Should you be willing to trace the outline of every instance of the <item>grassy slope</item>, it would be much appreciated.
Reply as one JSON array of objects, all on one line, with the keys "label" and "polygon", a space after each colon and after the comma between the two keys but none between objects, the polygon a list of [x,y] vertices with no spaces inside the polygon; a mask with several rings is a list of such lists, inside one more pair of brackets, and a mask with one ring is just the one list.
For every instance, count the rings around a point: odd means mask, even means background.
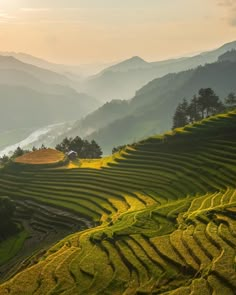
[{"label": "grassy slope", "polygon": [[0,265],[2,265],[8,261],[18,253],[22,247],[28,235],[29,234],[25,231],[22,231],[0,243]]},{"label": "grassy slope", "polygon": [[58,169],[31,171],[2,171],[0,179],[0,193],[18,199],[30,199],[40,203],[53,204],[76,212],[81,215],[92,218],[100,223],[97,227],[73,234],[54,246],[33,266],[21,272],[13,278],[0,286],[0,294],[65,294],[171,294],[233,294],[236,287],[235,256],[236,238],[236,165],[236,111],[225,115],[220,115],[166,135],[153,137],[139,143],[133,148],[128,148],[114,159],[103,161],[104,167],[99,167],[98,162],[82,163],[83,168],[71,169]]}]

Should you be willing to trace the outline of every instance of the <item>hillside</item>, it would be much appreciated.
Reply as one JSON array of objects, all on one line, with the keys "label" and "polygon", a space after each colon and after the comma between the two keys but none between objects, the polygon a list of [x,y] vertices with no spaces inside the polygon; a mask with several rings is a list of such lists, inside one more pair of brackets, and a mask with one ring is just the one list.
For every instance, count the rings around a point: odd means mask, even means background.
[{"label": "hillside", "polygon": [[98,107],[99,103],[93,98],[85,94],[80,94],[71,88],[70,92],[58,94],[51,94],[46,92],[34,90],[28,87],[16,85],[8,85],[0,84],[0,102],[1,106],[0,111],[0,131],[6,131],[19,128],[36,128],[55,123],[74,120],[87,114]]},{"label": "hillside", "polygon": [[[176,295],[221,294],[234,295],[236,287],[235,258],[236,236],[235,230],[236,194],[236,168],[236,110],[227,114],[219,115],[160,136],[154,136],[128,147],[119,154],[114,155],[102,168],[91,163],[90,168],[63,169],[15,170],[7,169],[0,171],[0,195],[7,195],[18,202],[18,221],[24,219],[36,232],[40,233],[41,240],[50,233],[60,231],[60,225],[65,227],[74,224],[76,215],[80,220],[81,230],[83,226],[88,228],[68,236],[47,250],[42,251],[17,266],[18,274],[0,286],[0,294],[22,295],[39,294],[161,294]],[[73,218],[62,214],[50,214],[54,208],[73,214]],[[14,274],[13,267],[10,274]]]},{"label": "hillside", "polygon": [[33,65],[37,67],[43,68],[54,72],[62,74],[64,76],[68,77],[69,79],[73,77],[78,80],[82,79],[81,78],[89,76],[101,71],[102,70],[107,67],[112,63],[99,64],[101,63],[89,64],[71,65],[61,64],[50,62],[46,60],[26,53],[20,52],[4,52],[6,51],[0,53],[1,56],[11,56],[24,63]]},{"label": "hillside", "polygon": [[100,104],[96,99],[84,93],[79,93],[71,87],[71,81],[64,76],[55,72],[24,63],[11,56],[0,56],[0,102],[1,106],[0,115],[0,136],[1,134],[0,147],[2,148],[16,143],[32,133],[36,129],[51,124],[68,121],[77,120],[97,108]]},{"label": "hillside", "polygon": [[208,52],[204,52],[195,56],[156,62],[147,62],[139,57],[134,57],[124,61],[116,65],[109,67],[98,74],[87,79],[87,82],[81,84],[82,89],[87,93],[104,101],[109,101],[113,99],[129,99],[135,95],[135,92],[149,82],[156,78],[162,77],[170,73],[175,73],[195,68],[201,65],[203,66],[208,63],[213,63],[217,61],[219,56],[232,49],[236,49],[236,41],[225,44],[219,48]]},{"label": "hillside", "polygon": [[11,56],[1,56],[0,54],[0,68],[1,70],[8,69],[12,69],[25,72],[32,75],[43,82],[50,84],[61,84],[66,85],[69,83],[69,79],[61,74],[52,71],[26,63],[23,62]]},{"label": "hillside", "polygon": [[[110,104],[106,104],[98,110],[81,121],[77,122],[71,132],[76,135],[76,133],[82,136],[86,136],[90,139],[95,139],[102,147],[105,154],[109,154],[114,146],[136,141],[156,133],[161,133],[172,128],[172,118],[177,105],[183,98],[190,100],[194,94],[198,93],[199,89],[211,87],[222,100],[231,92],[236,92],[236,62],[232,62],[225,60],[199,67],[195,69],[182,72],[175,74],[170,74],[158,79],[152,81],[136,92],[136,96],[128,102],[120,101],[110,102]],[[115,114],[114,118],[108,122],[106,118],[112,118],[111,114]]]}]

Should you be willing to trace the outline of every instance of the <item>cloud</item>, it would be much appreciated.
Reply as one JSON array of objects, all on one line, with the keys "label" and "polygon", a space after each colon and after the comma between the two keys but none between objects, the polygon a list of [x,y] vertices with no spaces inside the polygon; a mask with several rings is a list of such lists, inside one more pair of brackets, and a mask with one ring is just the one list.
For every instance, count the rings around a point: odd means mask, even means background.
[{"label": "cloud", "polygon": [[235,5],[235,0],[218,0],[218,3],[220,6],[231,7]]},{"label": "cloud", "polygon": [[226,18],[228,22],[231,26],[236,26],[236,1],[234,0],[217,0],[218,5],[226,10]]},{"label": "cloud", "polygon": [[49,8],[21,8],[20,10],[24,12],[47,12],[51,9]]},{"label": "cloud", "polygon": [[0,23],[4,23],[8,22],[13,19],[14,19],[16,18],[5,11],[4,10],[0,10]]}]

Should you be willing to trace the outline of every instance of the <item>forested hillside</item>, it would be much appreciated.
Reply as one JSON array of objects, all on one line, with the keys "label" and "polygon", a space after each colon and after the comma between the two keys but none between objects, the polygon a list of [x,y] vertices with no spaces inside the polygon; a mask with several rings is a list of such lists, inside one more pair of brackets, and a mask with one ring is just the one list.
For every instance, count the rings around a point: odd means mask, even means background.
[{"label": "forested hillside", "polygon": [[176,74],[170,74],[162,78],[156,79],[152,81],[136,92],[136,96],[128,102],[122,101],[114,101],[105,105],[81,121],[76,123],[70,134],[77,135],[86,136],[90,139],[95,139],[103,148],[105,154],[109,154],[114,146],[125,144],[129,142],[136,141],[156,133],[164,132],[172,127],[172,119],[176,108],[180,101],[185,97],[189,102],[194,95],[198,94],[199,89],[211,87],[220,98],[222,102],[226,96],[231,92],[236,92],[236,62],[225,60],[210,64]]},{"label": "forested hillside", "polygon": [[134,57],[107,68],[96,75],[88,78],[81,86],[84,90],[86,92],[93,96],[97,97],[104,101],[109,101],[113,99],[129,99],[135,95],[135,92],[146,84],[154,79],[162,77],[170,73],[176,73],[195,68],[199,66],[203,66],[208,63],[215,63],[221,55],[233,49],[236,49],[236,42],[230,42],[214,50],[189,57],[185,57],[155,62],[148,62],[137,56]]}]

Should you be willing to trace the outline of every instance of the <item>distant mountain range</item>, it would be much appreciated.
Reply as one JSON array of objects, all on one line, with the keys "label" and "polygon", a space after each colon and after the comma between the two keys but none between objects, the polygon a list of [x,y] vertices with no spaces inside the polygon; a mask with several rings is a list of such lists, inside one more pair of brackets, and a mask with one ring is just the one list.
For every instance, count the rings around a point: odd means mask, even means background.
[{"label": "distant mountain range", "polygon": [[[4,53],[0,58],[0,138],[0,148],[22,140],[37,129],[56,123],[77,120],[72,129],[68,131],[67,123],[57,126],[54,136],[53,131],[54,127],[50,128],[50,139],[43,143],[53,145],[65,136],[77,135],[98,141],[106,154],[110,153],[113,146],[119,145],[167,130],[171,127],[171,121],[175,107],[183,97],[190,98],[202,87],[212,87],[222,97],[226,96],[230,91],[236,91],[236,76],[234,54],[231,50],[236,48],[236,41],[224,45],[218,49],[200,54],[195,56],[156,62],[148,62],[137,56],[103,69],[99,74],[90,77],[85,80],[80,78],[76,72],[71,71],[67,72],[65,65],[58,65],[23,53],[11,53],[11,57]],[[41,145],[42,136],[36,144]],[[108,102],[101,106],[101,100]],[[46,132],[43,139],[48,139]],[[17,140],[14,142],[13,135]]]},{"label": "distant mountain range", "polygon": [[109,101],[113,99],[129,99],[134,96],[137,89],[139,89],[152,80],[156,78],[161,77],[169,73],[175,73],[190,69],[196,68],[197,66],[204,65],[207,63],[212,63],[217,61],[218,57],[228,51],[236,48],[236,41],[228,43],[217,49],[212,51],[202,53],[195,56],[156,62],[147,62],[139,57],[134,57],[105,69],[98,74],[89,78],[84,82],[80,86],[83,91],[104,101]]},{"label": "distant mountain range", "polygon": [[174,111],[178,103],[184,98],[191,99],[194,94],[197,94],[200,88],[208,87],[212,87],[218,95],[222,98],[226,97],[232,91],[236,92],[236,61],[234,61],[232,55],[236,55],[236,51],[221,56],[217,62],[178,73],[170,74],[152,81],[136,92],[136,96],[129,101],[121,100],[114,100],[106,104],[82,120],[77,122],[74,127],[70,130],[69,135],[78,135],[86,137],[89,139],[95,139],[102,147],[106,155],[111,153],[112,147],[123,144],[135,141],[150,135],[163,132],[171,128]]},{"label": "distant mountain range", "polygon": [[101,71],[105,68],[110,66],[113,63],[93,63],[89,64],[73,65],[59,64],[47,61],[47,60],[33,56],[29,54],[18,52],[0,52],[0,56],[9,56],[14,57],[18,60],[23,62],[29,64],[52,71],[60,73],[69,77],[69,78],[73,77],[77,80],[79,80],[85,77],[92,75]]},{"label": "distant mountain range", "polygon": [[[27,134],[33,130],[49,124],[54,124],[60,122],[77,120],[97,108],[100,104],[96,99],[84,93],[79,93],[70,86],[71,82],[69,78],[61,74],[20,61],[11,56],[0,56],[0,135],[5,132],[12,134],[17,138],[21,138],[20,133],[25,134],[25,130],[29,130]],[[8,137],[8,141],[3,141],[5,146],[13,142],[13,138]],[[15,131],[19,128],[19,134]],[[8,132],[13,129],[15,132]],[[0,146],[2,145],[0,139]]]}]

